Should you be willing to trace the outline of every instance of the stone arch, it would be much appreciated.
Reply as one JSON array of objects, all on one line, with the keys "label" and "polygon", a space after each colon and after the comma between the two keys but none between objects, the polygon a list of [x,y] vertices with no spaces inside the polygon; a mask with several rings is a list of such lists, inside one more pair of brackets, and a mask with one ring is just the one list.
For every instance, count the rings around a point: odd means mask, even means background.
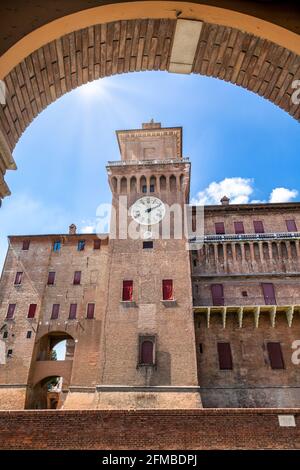
[{"label": "stone arch", "polygon": [[112,191],[116,193],[118,188],[118,181],[116,177],[114,175],[111,179],[111,183]]},{"label": "stone arch", "polygon": [[[300,78],[300,39],[297,33],[275,23],[274,19],[269,21],[255,16],[255,12],[223,8],[191,2],[146,2],[140,1],[101,6],[83,10],[47,23],[28,34],[14,44],[0,58],[0,79],[4,80],[7,89],[5,105],[0,107],[0,198],[10,193],[3,177],[6,170],[15,168],[12,152],[20,136],[35,117],[51,103],[67,92],[89,81],[119,73],[147,70],[181,71],[214,77],[239,85],[264,97],[291,114],[295,119],[300,120],[300,107],[290,99],[294,91],[294,81]],[[174,48],[183,22],[189,19],[198,24],[197,42],[188,51],[190,56],[189,63],[180,57]]]},{"label": "stone arch", "polygon": [[[143,193],[144,192],[147,192],[147,180],[145,176],[143,174],[140,178],[139,187],[139,192]],[[145,187],[146,187],[146,191],[145,191]]]},{"label": "stone arch", "polygon": [[150,192],[156,192],[157,190],[157,180],[155,175],[151,175],[150,180]]}]

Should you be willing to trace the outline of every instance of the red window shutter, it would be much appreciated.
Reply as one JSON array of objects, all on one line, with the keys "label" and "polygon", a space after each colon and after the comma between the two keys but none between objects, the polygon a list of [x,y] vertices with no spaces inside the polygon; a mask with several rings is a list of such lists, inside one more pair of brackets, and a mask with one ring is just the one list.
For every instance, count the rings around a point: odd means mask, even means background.
[{"label": "red window shutter", "polygon": [[230,343],[225,343],[221,342],[223,343],[217,343],[218,354],[219,360],[219,364],[220,370],[230,370],[233,368],[232,359],[231,348]]},{"label": "red window shutter", "polygon": [[30,240],[23,240],[22,249],[23,250],[29,250],[30,242]]},{"label": "red window shutter", "polygon": [[276,342],[267,342],[267,347],[270,363],[272,369],[284,369],[284,364],[282,352],[280,343]]},{"label": "red window shutter", "polygon": [[131,280],[125,280],[127,281],[123,281],[123,287],[122,300],[125,301],[132,301],[133,299],[133,281]]},{"label": "red window shutter", "polygon": [[141,361],[140,359],[141,364],[149,364],[149,365],[153,364],[153,342],[149,340],[145,340],[142,342],[141,349]]},{"label": "red window shutter", "polygon": [[94,317],[95,304],[93,303],[88,303],[87,308],[87,319],[93,319]]},{"label": "red window shutter", "polygon": [[69,317],[69,319],[76,319],[77,305],[78,304],[70,304]]},{"label": "red window shutter", "polygon": [[169,279],[170,280],[163,280],[162,284],[163,296],[163,300],[173,300],[174,296],[173,295],[173,281]]},{"label": "red window shutter", "polygon": [[255,233],[259,234],[260,233],[264,233],[264,229],[263,222],[261,221],[253,221],[253,224]]},{"label": "red window shutter", "polygon": [[215,230],[216,234],[225,234],[225,227],[223,222],[217,222],[219,223],[215,223]]},{"label": "red window shutter", "polygon": [[47,284],[50,285],[54,285],[55,279],[55,272],[49,272],[48,275],[48,279]]},{"label": "red window shutter", "polygon": [[29,306],[27,318],[34,318],[35,316],[37,305],[38,304],[30,304]]},{"label": "red window shutter", "polygon": [[75,271],[74,276],[73,284],[75,285],[79,285],[81,281],[81,271]]},{"label": "red window shutter", "polygon": [[245,233],[244,226],[243,222],[239,221],[241,222],[234,222],[235,235],[236,234],[243,234]]},{"label": "red window shutter", "polygon": [[57,319],[59,315],[59,311],[60,305],[58,304],[53,304],[52,310],[51,319]]},{"label": "red window shutter", "polygon": [[23,272],[17,272],[16,275],[14,284],[16,285],[20,285],[22,281],[22,278]]},{"label": "red window shutter", "polygon": [[99,250],[101,247],[101,239],[95,239],[94,242],[94,250]]},{"label": "red window shutter", "polygon": [[17,304],[9,304],[7,312],[6,319],[12,319],[14,316],[16,305]]},{"label": "red window shutter", "polygon": [[288,230],[290,232],[297,232],[297,228],[295,220],[286,220],[287,231]]},{"label": "red window shutter", "polygon": [[220,306],[224,305],[224,296],[223,285],[221,284],[213,284],[211,285],[211,289],[212,301],[214,306]]},{"label": "red window shutter", "polygon": [[263,283],[261,284],[262,288],[265,302],[266,305],[276,305],[276,299],[274,285],[271,283]]}]

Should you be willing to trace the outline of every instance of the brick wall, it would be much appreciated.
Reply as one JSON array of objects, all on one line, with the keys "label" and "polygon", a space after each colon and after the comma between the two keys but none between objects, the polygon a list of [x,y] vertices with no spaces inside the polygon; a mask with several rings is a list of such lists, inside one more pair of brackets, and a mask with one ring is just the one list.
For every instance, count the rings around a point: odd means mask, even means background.
[{"label": "brick wall", "polygon": [[[147,449],[300,449],[300,417],[299,410],[291,409],[270,410],[260,409],[227,409],[202,410],[130,411],[38,411],[0,412],[0,449]],[[294,414],[297,427],[280,427],[278,419],[279,414]]]}]

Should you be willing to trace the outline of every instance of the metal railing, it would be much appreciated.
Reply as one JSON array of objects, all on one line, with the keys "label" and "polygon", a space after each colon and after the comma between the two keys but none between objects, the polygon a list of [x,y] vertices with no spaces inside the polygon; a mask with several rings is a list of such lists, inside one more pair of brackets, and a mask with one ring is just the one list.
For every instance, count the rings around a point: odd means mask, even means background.
[{"label": "metal railing", "polygon": [[189,241],[191,243],[203,243],[214,242],[237,241],[255,241],[291,239],[300,239],[300,232],[276,232],[272,233],[262,233],[258,234],[254,233],[246,234],[230,234],[218,235],[214,234],[210,235],[205,235],[202,237],[198,237],[190,238]]},{"label": "metal railing", "polygon": [[261,296],[254,296],[228,297],[226,296],[217,298],[213,301],[212,297],[205,297],[205,298],[194,296],[194,306],[203,306],[207,307],[214,306],[257,306],[266,306],[275,305],[279,306],[298,305],[300,306],[300,293],[297,295],[283,297],[279,296],[275,297],[269,297],[265,299]]},{"label": "metal railing", "polygon": [[186,158],[178,159],[166,159],[158,160],[160,159],[146,160],[140,160],[120,161],[108,161],[106,168],[113,166],[120,166],[141,165],[157,165],[164,164],[177,163],[175,164],[185,163],[189,162],[189,158],[185,157]]}]

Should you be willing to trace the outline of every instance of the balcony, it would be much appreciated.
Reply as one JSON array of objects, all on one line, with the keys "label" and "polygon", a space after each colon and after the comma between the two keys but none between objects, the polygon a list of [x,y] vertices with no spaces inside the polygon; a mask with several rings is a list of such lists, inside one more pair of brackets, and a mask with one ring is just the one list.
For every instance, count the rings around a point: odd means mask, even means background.
[{"label": "balcony", "polygon": [[236,314],[238,325],[242,329],[244,314],[253,314],[254,324],[257,329],[259,324],[260,315],[269,315],[271,328],[276,326],[276,316],[279,314],[285,316],[289,327],[292,327],[293,319],[295,314],[300,314],[300,297],[292,297],[280,298],[280,301],[276,303],[276,299],[270,299],[265,302],[265,301],[258,297],[251,298],[246,297],[242,299],[234,298],[219,299],[221,305],[213,305],[212,298],[197,299],[196,304],[193,308],[195,314],[205,314],[207,321],[207,328],[210,328],[210,323],[211,315],[217,314],[221,314],[223,327],[226,328],[226,324],[227,314]]},{"label": "balcony", "polygon": [[113,167],[135,166],[144,165],[156,165],[169,164],[171,163],[176,164],[189,163],[189,158],[184,157],[186,158],[178,159],[164,159],[158,160],[160,159],[142,160],[120,161],[108,161],[106,168]]},{"label": "balcony", "polygon": [[200,243],[207,243],[233,241],[250,241],[279,240],[300,239],[300,232],[275,232],[273,233],[263,233],[255,234],[257,233],[241,234],[230,234],[218,235],[214,234],[206,235],[202,237],[192,238],[188,241],[192,244],[195,243],[195,244]]}]

